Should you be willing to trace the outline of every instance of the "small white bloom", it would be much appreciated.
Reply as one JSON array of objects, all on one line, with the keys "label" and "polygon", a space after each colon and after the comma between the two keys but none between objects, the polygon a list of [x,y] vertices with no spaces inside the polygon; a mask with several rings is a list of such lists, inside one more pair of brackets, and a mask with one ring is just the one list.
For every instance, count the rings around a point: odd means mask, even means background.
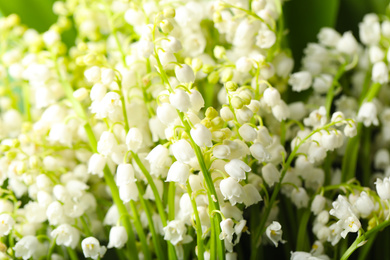
[{"label": "small white bloom", "polygon": [[230,153],[230,149],[228,145],[216,145],[213,150],[213,154],[216,158],[221,159],[227,159],[229,157]]},{"label": "small white bloom", "polygon": [[192,148],[189,142],[183,139],[180,139],[179,141],[171,145],[170,147],[173,154],[176,159],[177,160],[183,163],[191,164],[190,163],[192,158],[196,157],[195,156],[194,150]]},{"label": "small white bloom", "polygon": [[261,201],[262,201],[262,198],[259,192],[254,185],[250,183],[244,186],[243,187],[244,191],[246,195],[245,196],[244,203],[246,207],[256,204]]},{"label": "small white bloom", "polygon": [[178,114],[176,108],[172,105],[168,103],[163,103],[162,105],[157,107],[157,116],[158,118],[163,124],[168,125],[172,123],[178,116]]},{"label": "small white bloom", "polygon": [[34,258],[38,258],[39,250],[41,247],[41,245],[36,237],[31,235],[27,235],[22,238],[18,241],[13,249],[15,251],[15,255],[17,258],[21,257],[25,260],[26,260],[32,257]]},{"label": "small white bloom", "polygon": [[359,197],[356,201],[354,205],[358,212],[360,213],[361,217],[365,218],[369,216],[374,209],[375,207],[374,203],[370,196],[364,191],[362,192],[361,192]]},{"label": "small white bloom", "polygon": [[348,121],[344,129],[344,132],[345,136],[353,138],[351,137],[353,137],[357,135],[357,130],[356,123],[353,121],[354,122]]},{"label": "small white bloom", "polygon": [[122,186],[120,185],[131,183],[129,182],[134,182],[136,181],[134,177],[134,169],[132,165],[130,164],[119,164],[117,168],[116,175],[116,180],[117,186]]},{"label": "small white bloom", "polygon": [[84,257],[88,258],[89,257],[93,259],[97,259],[99,257],[103,257],[106,251],[106,247],[104,246],[100,246],[100,244],[98,240],[96,238],[92,237],[88,237],[83,240],[81,245],[83,251]]},{"label": "small white bloom", "polygon": [[324,209],[326,202],[326,200],[324,196],[320,195],[316,195],[313,200],[311,206],[311,211],[316,215],[317,215]]},{"label": "small white bloom", "polygon": [[96,83],[100,81],[101,71],[99,67],[98,66],[94,66],[84,71],[84,75],[87,80],[88,81],[92,83]]},{"label": "small white bloom", "polygon": [[122,201],[125,203],[129,202],[130,200],[137,201],[138,199],[138,190],[137,186],[135,182],[128,182],[130,183],[120,185],[119,188],[119,195]]},{"label": "small white bloom", "polygon": [[176,88],[173,93],[170,93],[169,98],[170,103],[177,109],[182,112],[187,112],[187,111],[190,107],[191,106],[190,97],[187,92],[180,88]]},{"label": "small white bloom", "polygon": [[182,46],[180,42],[177,38],[170,36],[168,36],[168,38],[161,41],[161,42],[163,49],[167,51],[168,50],[174,53],[175,53],[181,50],[182,48]]},{"label": "small white bloom", "polygon": [[126,137],[126,144],[128,149],[131,150],[136,153],[142,146],[143,142],[143,136],[141,132],[138,128],[134,127],[131,127]]},{"label": "small white bloom", "polygon": [[88,173],[94,174],[95,175],[99,175],[101,178],[103,175],[103,170],[105,166],[106,162],[106,158],[99,154],[95,153],[96,154],[93,154],[89,160],[88,165]]},{"label": "small white bloom", "polygon": [[279,103],[272,107],[272,113],[276,119],[280,122],[287,119],[289,116],[290,118],[290,112],[289,108],[286,103],[282,100],[280,100]]},{"label": "small white bloom", "polygon": [[251,167],[250,167],[244,162],[238,159],[234,159],[227,163],[224,168],[226,172],[232,177],[239,181],[246,179],[246,175],[245,172],[247,172],[251,171]]},{"label": "small white bloom", "polygon": [[261,143],[256,143],[250,146],[250,152],[254,158],[258,160],[258,162],[266,162],[270,160],[271,159],[271,155],[270,154],[264,147]]},{"label": "small white bloom", "polygon": [[382,180],[378,178],[375,183],[377,192],[380,198],[384,200],[386,200],[390,199],[390,177],[387,177]]},{"label": "small white bloom", "polygon": [[158,55],[161,63],[164,67],[168,65],[173,62],[175,62],[177,61],[176,58],[172,52],[168,51],[164,51],[160,49],[158,51]]},{"label": "small white bloom", "polygon": [[361,106],[358,113],[357,118],[358,121],[363,123],[366,127],[368,127],[373,124],[374,125],[378,125],[379,123],[377,116],[377,110],[375,104],[372,102],[366,102],[361,105]]},{"label": "small white bloom", "polygon": [[167,178],[166,181],[171,182],[169,181],[177,182],[183,185],[185,185],[188,179],[190,172],[190,168],[187,164],[177,161],[173,163],[168,172]]},{"label": "small white bloom", "polygon": [[243,203],[245,198],[245,192],[243,188],[234,178],[230,177],[226,179],[225,179],[220,182],[220,188],[221,192],[224,197],[225,201],[227,198],[233,206],[237,203]]},{"label": "small white bloom", "polygon": [[318,93],[323,94],[327,93],[332,84],[333,78],[334,77],[328,74],[322,74],[320,75],[314,79],[313,85],[313,89]]},{"label": "small white bloom", "polygon": [[8,214],[1,214],[0,217],[0,236],[8,235],[12,228],[15,223],[14,219]]},{"label": "small white bloom", "polygon": [[210,130],[208,128],[201,124],[197,124],[191,129],[190,133],[192,138],[197,145],[201,147],[210,147],[213,145],[212,142],[212,134]]},{"label": "small white bloom", "polygon": [[304,208],[308,206],[309,199],[310,199],[305,189],[301,187],[297,188],[299,189],[293,189],[291,193],[291,199],[293,203],[298,207],[296,208]]},{"label": "small white bloom", "polygon": [[326,110],[324,106],[322,106],[317,110],[315,110],[310,113],[309,117],[304,119],[304,121],[303,121],[306,126],[312,126],[313,128],[317,128],[321,127],[325,125],[327,121]]},{"label": "small white bloom", "polygon": [[311,86],[312,82],[312,77],[310,73],[306,71],[300,71],[302,72],[297,72],[291,75],[289,80],[288,82],[292,87],[293,91],[300,92],[307,89]]},{"label": "small white bloom", "polygon": [[246,73],[250,71],[253,65],[250,59],[246,57],[242,57],[238,59],[235,64],[236,66],[237,71],[244,73]]},{"label": "small white bloom", "polygon": [[269,239],[274,243],[275,247],[278,247],[278,243],[281,242],[281,243],[285,243],[287,241],[282,240],[282,228],[279,222],[275,221],[274,221],[267,227],[266,232],[266,234]]},{"label": "small white bloom", "polygon": [[280,171],[278,170],[274,164],[270,163],[269,163],[264,166],[263,167],[261,171],[262,171],[262,176],[265,182],[271,187],[273,186],[275,182],[279,182],[281,175]]},{"label": "small white bloom", "polygon": [[358,49],[358,43],[352,33],[353,32],[347,31],[349,32],[345,32],[337,43],[336,48],[339,52],[344,53],[350,55],[352,55],[356,53]]},{"label": "small white bloom", "polygon": [[80,237],[80,232],[75,228],[68,224],[63,224],[54,229],[51,233],[51,237],[55,238],[56,240],[56,244],[59,245],[63,245],[67,247],[70,247],[74,249],[78,245]]},{"label": "small white bloom", "polygon": [[234,119],[234,115],[230,108],[226,106],[225,105],[222,109],[221,107],[220,114],[222,119],[226,122],[228,122]]},{"label": "small white bloom", "polygon": [[341,37],[341,35],[335,30],[333,28],[323,27],[317,36],[318,39],[321,44],[328,47],[336,47],[338,42]]},{"label": "small white bloom", "polygon": [[168,223],[163,229],[164,233],[164,240],[168,240],[169,241],[174,245],[176,245],[180,243],[184,243],[182,244],[188,243],[192,241],[192,237],[188,235],[186,235],[187,229],[185,226],[184,222],[179,220],[173,220]]},{"label": "small white bloom", "polygon": [[112,247],[118,248],[122,248],[126,243],[128,239],[128,236],[126,230],[123,226],[115,226],[111,228],[109,236],[109,243],[107,247],[110,248],[114,248]]},{"label": "small white bloom", "polygon": [[266,104],[271,107],[275,106],[279,103],[281,98],[280,94],[278,90],[272,87],[268,87],[263,93],[263,99]]},{"label": "small white bloom", "polygon": [[175,69],[175,73],[178,80],[182,83],[191,83],[195,81],[195,75],[191,67],[185,64],[181,64],[181,66],[176,66]]},{"label": "small white bloom", "polygon": [[271,47],[275,44],[276,40],[276,36],[274,32],[270,30],[266,29],[263,29],[259,31],[257,36],[256,39],[256,45],[261,48],[263,49],[267,49]]},{"label": "small white bloom", "polygon": [[384,84],[388,83],[389,81],[389,73],[388,69],[386,65],[383,61],[379,61],[374,64],[372,70],[372,81],[377,83]]},{"label": "small white bloom", "polygon": [[251,142],[255,140],[257,136],[257,133],[255,129],[248,124],[243,124],[238,130],[241,137],[247,142]]},{"label": "small white bloom", "polygon": [[110,155],[118,144],[116,140],[115,135],[109,131],[104,131],[100,137],[100,139],[97,144],[97,151],[101,154],[105,156],[106,156]]},{"label": "small white bloom", "polygon": [[191,108],[194,112],[199,112],[200,109],[204,107],[205,102],[202,95],[198,90],[192,89],[191,90],[189,96],[190,96]]}]

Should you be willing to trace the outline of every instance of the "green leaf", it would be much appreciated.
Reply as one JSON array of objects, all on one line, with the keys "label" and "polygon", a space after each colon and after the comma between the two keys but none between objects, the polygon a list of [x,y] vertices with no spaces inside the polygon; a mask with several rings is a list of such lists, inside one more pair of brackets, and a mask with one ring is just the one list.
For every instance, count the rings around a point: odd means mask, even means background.
[{"label": "green leaf", "polygon": [[296,68],[299,68],[303,50],[309,42],[316,42],[316,37],[321,27],[334,27],[336,23],[339,6],[339,0],[294,0],[286,2],[283,7],[283,11],[285,16],[285,24],[289,32],[288,38],[289,40],[289,44],[296,62]]},{"label": "green leaf", "polygon": [[47,30],[57,19],[55,14],[53,13],[52,8],[53,2],[56,0],[0,0],[0,10],[3,15],[8,15],[14,13],[20,16],[22,23],[28,26],[28,27],[36,29],[39,32],[43,32]]}]

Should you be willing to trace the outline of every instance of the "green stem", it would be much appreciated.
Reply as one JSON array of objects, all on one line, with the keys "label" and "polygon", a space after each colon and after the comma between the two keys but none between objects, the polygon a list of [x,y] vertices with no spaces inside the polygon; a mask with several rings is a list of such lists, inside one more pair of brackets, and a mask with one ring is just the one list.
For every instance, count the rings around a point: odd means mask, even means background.
[{"label": "green stem", "polygon": [[196,200],[197,199],[192,196],[192,190],[190,185],[187,181],[187,191],[191,200],[192,207],[194,212],[196,223],[197,246],[197,251],[198,259],[203,260],[204,258],[204,247],[202,235],[203,234],[202,229],[201,223],[198,211],[197,209]]},{"label": "green stem", "polygon": [[140,183],[136,182],[139,193],[139,196],[141,204],[144,209],[147,218],[150,231],[152,235],[153,245],[154,243],[156,253],[158,259],[166,259],[166,255],[162,251],[162,247],[160,243],[159,237],[157,234],[154,224],[151,211],[151,207],[149,203],[143,198],[144,192],[144,190]]},{"label": "green stem", "polygon": [[367,259],[367,255],[368,255],[370,251],[378,233],[374,233],[376,234],[372,235],[372,238],[367,241],[367,242],[361,250],[359,250],[359,255],[358,260],[363,260]]},{"label": "green stem", "polygon": [[51,242],[48,254],[46,258],[47,260],[51,260],[51,257],[54,251],[56,244],[56,239],[54,238]]},{"label": "green stem", "polygon": [[351,254],[358,248],[363,245],[362,242],[363,242],[367,239],[369,239],[373,236],[378,232],[390,225],[390,220],[387,220],[378,225],[370,230],[366,232],[362,235],[356,238],[356,239],[352,245],[347,249],[341,258],[341,260],[345,260],[348,259]]},{"label": "green stem", "polygon": [[77,260],[79,259],[77,254],[74,249],[70,248],[71,247],[66,247],[66,249],[71,260]]},{"label": "green stem", "polygon": [[[146,178],[153,192],[155,199],[156,206],[161,219],[162,223],[164,227],[167,226],[167,219],[163,204],[159,194],[156,186],[150,174],[141,161],[138,155],[132,151],[131,152],[132,156]],[[174,247],[168,240],[168,247],[169,259],[177,259],[176,252]]]},{"label": "green stem", "polygon": [[171,182],[169,183],[168,194],[168,218],[170,221],[175,219],[175,202],[176,188],[176,184],[175,182]]},{"label": "green stem", "polygon": [[[141,245],[145,260],[146,259],[151,260],[152,258],[146,238],[140,219],[135,203],[132,199],[130,202],[130,204],[131,210],[133,214],[134,224],[135,227],[139,238],[141,242]],[[140,199],[144,199],[141,197],[140,195]],[[152,236],[155,236],[153,233]]]},{"label": "green stem", "polygon": [[297,239],[297,244],[296,251],[305,251],[309,249],[310,248],[306,248],[308,239],[307,232],[307,224],[309,220],[311,214],[310,209],[306,209],[304,212],[302,217],[301,217],[298,234]]},{"label": "green stem", "polygon": [[345,182],[355,177],[356,167],[357,161],[359,148],[363,125],[362,123],[358,123],[357,128],[357,135],[349,140],[347,146],[344,157],[343,156],[342,167],[342,182]]},{"label": "green stem", "polygon": [[327,117],[329,120],[330,116],[331,106],[333,101],[334,95],[334,89],[338,82],[338,81],[345,71],[345,70],[347,63],[344,63],[339,69],[333,79],[332,84],[327,93],[325,107],[326,107]]}]

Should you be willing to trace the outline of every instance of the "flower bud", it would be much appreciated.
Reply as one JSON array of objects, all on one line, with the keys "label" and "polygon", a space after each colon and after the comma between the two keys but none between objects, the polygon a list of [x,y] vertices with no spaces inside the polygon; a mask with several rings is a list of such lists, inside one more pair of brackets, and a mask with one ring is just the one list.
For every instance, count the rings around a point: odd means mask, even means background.
[{"label": "flower bud", "polygon": [[123,226],[116,226],[111,228],[109,236],[109,242],[107,246],[109,248],[122,248],[126,243],[128,239],[128,236],[126,230]]},{"label": "flower bud", "polygon": [[192,138],[197,145],[201,147],[210,147],[213,145],[211,139],[212,141],[212,135],[209,129],[204,126],[204,125],[201,124],[197,124],[196,123],[195,128],[191,129],[190,133]]},{"label": "flower bud", "polygon": [[191,67],[185,64],[180,65],[182,66],[176,66],[175,69],[176,78],[182,83],[193,83],[195,80],[195,75]]}]

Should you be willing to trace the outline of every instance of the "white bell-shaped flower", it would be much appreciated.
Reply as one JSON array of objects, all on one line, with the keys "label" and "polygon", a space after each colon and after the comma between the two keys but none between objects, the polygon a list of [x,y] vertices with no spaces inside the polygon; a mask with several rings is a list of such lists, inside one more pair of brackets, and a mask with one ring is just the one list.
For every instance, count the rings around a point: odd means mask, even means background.
[{"label": "white bell-shaped flower", "polygon": [[390,177],[387,177],[383,179],[384,180],[378,178],[375,183],[376,187],[376,190],[378,194],[381,199],[386,200],[390,199]]},{"label": "white bell-shaped flower", "polygon": [[263,99],[266,104],[271,107],[272,107],[278,104],[281,98],[280,94],[278,90],[272,87],[268,87],[263,93]]},{"label": "white bell-shaped flower", "polygon": [[384,84],[388,83],[389,81],[389,71],[387,66],[383,61],[379,61],[374,64],[372,68],[372,81],[377,83]]},{"label": "white bell-shaped flower", "polygon": [[139,193],[138,195],[138,190],[137,186],[135,182],[130,182],[126,184],[124,184],[119,186],[119,195],[122,201],[125,203],[129,202],[130,200],[137,201],[138,199]]},{"label": "white bell-shaped flower", "polygon": [[378,125],[379,123],[377,116],[377,109],[374,103],[372,102],[366,102],[362,104],[359,110],[357,117],[357,121],[362,122],[367,127],[368,127],[373,124],[374,125]]},{"label": "white bell-shaped flower", "polygon": [[171,182],[169,181],[177,182],[183,185],[185,185],[188,179],[190,172],[190,168],[187,164],[177,161],[173,163],[168,172],[167,178],[166,181]]},{"label": "white bell-shaped flower", "polygon": [[119,186],[130,183],[130,182],[134,182],[136,181],[134,175],[134,169],[132,165],[130,164],[122,164],[118,165],[116,173],[116,180],[117,186]]},{"label": "white bell-shaped flower", "polygon": [[296,208],[303,208],[308,206],[308,203],[310,199],[305,189],[301,187],[297,188],[299,189],[293,189],[291,193],[291,199],[293,203],[298,207]]},{"label": "white bell-shaped flower", "polygon": [[326,204],[326,198],[324,196],[317,194],[314,198],[311,205],[311,211],[316,215],[318,215],[324,208]]},{"label": "white bell-shaped flower", "polygon": [[244,172],[249,172],[251,171],[251,167],[250,167],[244,162],[238,159],[232,159],[230,162],[225,165],[225,171],[232,177],[238,181],[240,181],[246,179],[246,173]]},{"label": "white bell-shaped flower", "polygon": [[107,246],[109,248],[122,248],[126,243],[128,239],[128,236],[126,230],[123,226],[115,226],[111,228],[109,236],[109,242]]},{"label": "white bell-shaped flower", "polygon": [[282,240],[282,228],[279,222],[275,221],[273,221],[266,229],[266,234],[269,239],[274,243],[275,247],[278,247],[278,243],[281,242],[281,243],[285,243],[287,241]]},{"label": "white bell-shaped flower", "polygon": [[174,53],[175,53],[181,50],[182,48],[182,46],[180,42],[177,38],[170,36],[168,36],[168,38],[161,41],[161,42],[163,49],[167,51],[168,50]]},{"label": "white bell-shaped flower", "polygon": [[359,198],[356,200],[354,205],[356,209],[359,213],[361,217],[365,218],[369,216],[371,214],[375,207],[374,203],[370,196],[364,191],[362,193],[361,191]]},{"label": "white bell-shaped flower", "polygon": [[104,246],[100,246],[100,244],[98,240],[94,237],[88,237],[84,239],[81,244],[84,256],[84,257],[88,258],[89,257],[93,259],[98,259],[99,257],[103,257],[106,251],[106,247]]},{"label": "white bell-shaped flower", "polygon": [[162,105],[157,107],[157,116],[158,118],[163,124],[168,125],[175,121],[175,120],[178,116],[178,114],[175,107],[172,105],[168,103],[163,103]]},{"label": "white bell-shaped flower", "polygon": [[297,72],[291,75],[289,80],[288,83],[292,86],[292,90],[298,92],[304,91],[310,87],[312,83],[312,78],[311,74],[307,71],[299,71],[301,72]]},{"label": "white bell-shaped flower", "polygon": [[12,228],[15,223],[14,219],[8,214],[1,214],[0,217],[0,236],[8,235]]},{"label": "white bell-shaped flower", "polygon": [[243,188],[246,195],[245,196],[244,203],[246,207],[256,204],[261,201],[262,201],[262,198],[259,192],[254,185],[249,183],[250,184],[245,185]]},{"label": "white bell-shaped flower", "polygon": [[192,89],[191,90],[189,95],[190,97],[191,106],[190,108],[195,112],[199,112],[200,109],[204,107],[205,102],[202,95],[201,94],[198,90]]},{"label": "white bell-shaped flower", "polygon": [[170,103],[177,109],[182,112],[187,112],[187,111],[190,107],[191,106],[190,97],[187,92],[180,88],[176,88],[173,93],[170,93],[169,98]]},{"label": "white bell-shaped flower", "polygon": [[228,145],[216,145],[213,150],[213,154],[216,158],[221,159],[227,159],[229,157],[230,153],[230,149]]},{"label": "white bell-shaped flower", "polygon": [[191,129],[190,133],[192,138],[197,145],[201,147],[210,147],[213,145],[212,142],[212,134],[210,130],[202,124],[197,124]]},{"label": "white bell-shaped flower", "polygon": [[179,162],[190,164],[192,158],[196,157],[195,156],[194,150],[192,148],[189,142],[183,139],[181,139],[177,142],[176,142],[170,146],[172,152],[177,161],[181,161]]},{"label": "white bell-shaped flower", "polygon": [[89,160],[88,165],[88,173],[90,173],[94,175],[99,175],[101,178],[103,175],[103,170],[105,166],[106,162],[106,158],[99,154],[95,153],[96,154],[93,154]]},{"label": "white bell-shaped flower", "polygon": [[88,81],[92,83],[96,83],[100,81],[101,71],[99,67],[98,66],[94,66],[84,71],[84,75],[87,80]]},{"label": "white bell-shaped flower", "polygon": [[176,66],[175,69],[176,78],[178,79],[180,83],[193,83],[195,80],[195,75],[191,67],[186,64],[181,64],[181,66]]},{"label": "white bell-shaped flower", "polygon": [[42,245],[41,245],[36,237],[31,235],[28,235],[23,237],[16,243],[14,248],[13,249],[17,258],[21,257],[25,260],[32,258],[30,257],[37,258],[39,257],[39,251],[42,247]]},{"label": "white bell-shaped flower", "polygon": [[233,206],[237,203],[243,203],[245,199],[245,192],[243,188],[240,183],[236,182],[238,181],[231,177],[225,179],[220,182],[220,188],[221,192],[224,197],[225,200],[229,200],[230,202]]},{"label": "white bell-shaped flower", "polygon": [[164,240],[168,240],[169,241],[174,245],[176,245],[180,243],[184,244],[192,241],[192,237],[186,234],[187,233],[187,229],[183,221],[179,220],[173,220],[168,223],[163,229],[164,233]]},{"label": "white bell-shaped flower", "polygon": [[348,55],[352,55],[356,53],[358,49],[358,43],[354,36],[353,36],[352,32],[348,31],[349,32],[345,32],[337,43],[336,48],[339,52],[344,53]]},{"label": "white bell-shaped flower", "polygon": [[62,245],[68,247],[70,247],[74,249],[78,245],[80,238],[80,232],[75,228],[68,224],[61,224],[55,229],[51,232],[51,237],[55,238],[56,240],[56,244],[60,246]]},{"label": "white bell-shaped flower", "polygon": [[241,126],[238,131],[239,131],[240,136],[247,142],[251,142],[255,140],[257,137],[257,133],[255,129],[248,124],[245,124]]},{"label": "white bell-shaped flower", "polygon": [[108,131],[104,131],[100,137],[100,138],[97,144],[97,151],[101,154],[105,156],[106,156],[110,155],[118,144],[116,140],[115,136],[112,132]]},{"label": "white bell-shaped flower", "polygon": [[262,176],[267,185],[271,187],[273,186],[275,182],[279,182],[281,175],[280,171],[278,170],[274,164],[270,163],[269,163],[262,167]]},{"label": "white bell-shaped flower", "polygon": [[139,128],[133,127],[131,127],[126,137],[126,144],[128,149],[136,153],[142,147],[143,141],[143,136]]},{"label": "white bell-shaped flower", "polygon": [[254,158],[258,160],[258,162],[265,162],[270,160],[271,159],[271,155],[270,154],[264,147],[261,143],[256,143],[252,145],[251,145],[249,149],[250,149],[250,152]]}]

